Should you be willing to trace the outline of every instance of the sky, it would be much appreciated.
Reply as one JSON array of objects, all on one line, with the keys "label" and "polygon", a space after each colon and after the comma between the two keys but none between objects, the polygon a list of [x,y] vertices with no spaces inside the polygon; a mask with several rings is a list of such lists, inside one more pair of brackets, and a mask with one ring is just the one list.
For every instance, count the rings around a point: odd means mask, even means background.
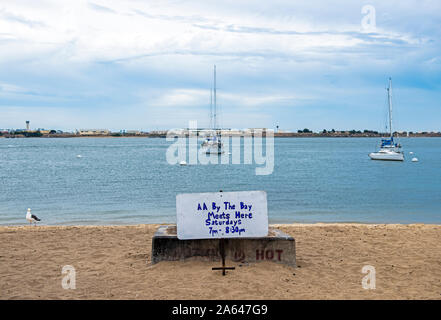
[{"label": "sky", "polygon": [[294,130],[308,128],[314,130],[384,130],[387,117],[386,85],[392,76],[394,129],[414,131],[441,131],[441,1],[418,0],[363,1],[311,0],[305,1],[283,0],[206,1],[77,0],[73,1],[55,0],[26,1],[22,0],[0,0],[0,128],[24,128],[26,119],[31,121],[31,128],[70,130],[92,128],[118,130],[129,129],[146,131],[188,127],[189,121],[196,120],[199,127],[208,127],[210,120],[210,90],[213,85],[213,65],[217,67],[217,97],[220,125],[225,128],[250,128],[261,127]]}]

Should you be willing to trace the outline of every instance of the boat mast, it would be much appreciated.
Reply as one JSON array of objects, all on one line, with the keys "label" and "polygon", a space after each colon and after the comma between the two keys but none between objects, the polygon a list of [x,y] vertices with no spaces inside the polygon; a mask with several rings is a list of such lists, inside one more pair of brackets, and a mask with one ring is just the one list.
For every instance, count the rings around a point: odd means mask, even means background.
[{"label": "boat mast", "polygon": [[210,88],[210,127],[212,130],[213,126],[213,88]]},{"label": "boat mast", "polygon": [[390,135],[391,139],[393,138],[392,123],[392,94],[391,90],[392,90],[391,84],[392,82],[390,77],[389,79],[389,88],[387,89],[388,93],[389,112],[389,123]]},{"label": "boat mast", "polygon": [[216,110],[217,112],[216,107],[216,65],[214,65],[214,127],[215,131],[217,127],[216,116]]}]

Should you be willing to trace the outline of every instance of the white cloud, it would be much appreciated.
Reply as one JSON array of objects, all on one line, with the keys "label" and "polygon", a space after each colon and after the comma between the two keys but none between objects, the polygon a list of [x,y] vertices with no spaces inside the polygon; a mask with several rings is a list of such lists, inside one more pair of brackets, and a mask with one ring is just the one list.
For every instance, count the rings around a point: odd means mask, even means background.
[{"label": "white cloud", "polygon": [[[208,111],[210,100],[210,90],[184,88],[178,89],[164,90],[157,92],[151,91],[147,93],[139,94],[139,96],[147,106],[160,107],[206,107]],[[227,107],[231,106],[252,107],[267,106],[272,104],[293,106],[297,104],[315,98],[311,95],[296,95],[266,94],[251,92],[245,93],[221,92],[217,91],[217,105]]]},{"label": "white cloud", "polygon": [[27,91],[23,88],[19,86],[14,85],[5,83],[0,83],[0,94],[5,93],[22,93]]},{"label": "white cloud", "polygon": [[[418,37],[378,26],[379,34],[367,35],[362,33],[360,27],[361,14],[354,10],[354,16],[348,16],[346,21],[320,13],[319,17],[300,15],[289,2],[280,3],[280,9],[285,6],[286,12],[275,11],[264,4],[255,5],[251,2],[240,5],[232,3],[222,4],[216,3],[216,8],[202,2],[147,1],[89,1],[83,0],[67,2],[55,0],[45,2],[39,6],[35,5],[29,6],[27,1],[9,2],[0,12],[0,28],[11,39],[15,39],[15,44],[2,51],[1,58],[6,59],[26,59],[36,54],[44,59],[44,54],[62,50],[66,45],[70,49],[64,53],[64,59],[83,62],[123,59],[130,57],[181,53],[196,54],[246,56],[264,54],[272,56],[296,56],[313,52],[327,54],[346,48],[350,48],[373,42],[385,43],[398,40],[411,44],[419,43]],[[341,7],[341,14],[346,11]],[[332,12],[339,11],[333,7]],[[313,10],[308,7],[303,10]]]},{"label": "white cloud", "polygon": [[155,95],[149,99],[147,96],[146,104],[150,106],[171,107],[178,107],[199,106],[204,101],[209,101],[209,91],[193,89],[173,89],[167,92],[163,92]]},{"label": "white cloud", "polygon": [[[316,107],[315,114],[325,114],[324,108],[332,104],[332,116],[341,121],[347,114],[347,109],[336,108],[355,102],[360,109],[373,104],[374,95],[389,75],[412,76],[412,80],[428,76],[434,88],[439,82],[435,72],[440,70],[438,42],[441,2],[425,1],[371,1],[377,11],[377,33],[367,34],[361,30],[361,2],[314,0],[306,2],[285,0],[263,1],[203,1],[79,0],[75,1],[49,0],[36,1],[16,0],[0,0],[0,68],[2,72],[0,90],[0,107],[18,105],[15,116],[24,118],[26,105],[34,113],[37,106],[48,117],[60,110],[59,121],[75,126],[84,122],[96,127],[110,127],[124,120],[135,127],[146,125],[180,126],[189,119],[207,119],[213,63],[218,65],[218,103],[229,116],[226,125],[240,127],[242,118],[249,120],[248,126],[263,126],[273,118],[290,123],[303,120],[297,116],[298,107]],[[83,118],[65,116],[70,108],[84,114]],[[8,117],[0,117],[3,126],[15,123],[10,112]],[[112,111],[112,115],[106,115],[104,108]],[[45,118],[34,114],[43,122]]]}]

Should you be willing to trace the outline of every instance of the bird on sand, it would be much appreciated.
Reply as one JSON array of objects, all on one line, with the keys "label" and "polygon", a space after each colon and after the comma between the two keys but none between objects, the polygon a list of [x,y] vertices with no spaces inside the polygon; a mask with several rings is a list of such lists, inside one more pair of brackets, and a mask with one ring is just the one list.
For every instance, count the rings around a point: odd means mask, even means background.
[{"label": "bird on sand", "polygon": [[31,209],[29,208],[27,209],[26,220],[28,220],[30,223],[31,226],[33,222],[35,226],[37,222],[37,221],[41,221],[41,219],[39,219],[36,215],[32,214],[31,213]]}]

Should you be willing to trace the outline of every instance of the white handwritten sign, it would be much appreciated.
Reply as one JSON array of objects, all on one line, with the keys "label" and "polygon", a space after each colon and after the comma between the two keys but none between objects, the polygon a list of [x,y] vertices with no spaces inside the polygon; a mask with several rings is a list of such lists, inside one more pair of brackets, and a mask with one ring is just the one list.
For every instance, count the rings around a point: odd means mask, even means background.
[{"label": "white handwritten sign", "polygon": [[176,198],[177,220],[177,237],[182,240],[187,239],[232,238],[245,237],[260,237],[267,236],[268,230],[267,195],[265,191],[243,191],[239,192],[198,193],[188,194],[179,194]]}]

